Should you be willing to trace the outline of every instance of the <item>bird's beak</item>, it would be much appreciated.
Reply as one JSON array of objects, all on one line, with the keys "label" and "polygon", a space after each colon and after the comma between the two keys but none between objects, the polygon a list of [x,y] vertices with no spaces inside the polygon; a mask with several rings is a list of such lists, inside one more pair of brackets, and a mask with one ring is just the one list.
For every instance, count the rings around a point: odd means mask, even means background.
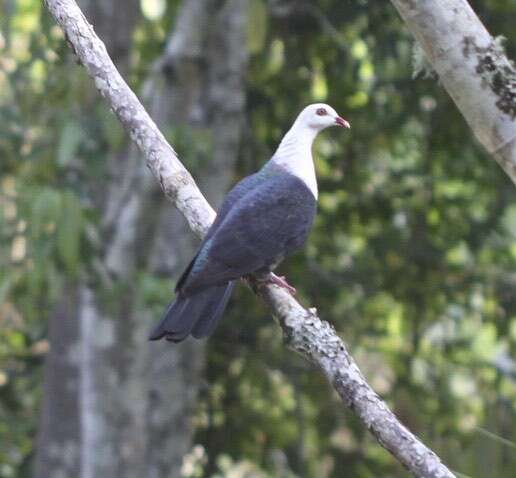
[{"label": "bird's beak", "polygon": [[339,116],[338,115],[335,119],[335,124],[341,127],[350,129],[350,125],[348,121]]}]

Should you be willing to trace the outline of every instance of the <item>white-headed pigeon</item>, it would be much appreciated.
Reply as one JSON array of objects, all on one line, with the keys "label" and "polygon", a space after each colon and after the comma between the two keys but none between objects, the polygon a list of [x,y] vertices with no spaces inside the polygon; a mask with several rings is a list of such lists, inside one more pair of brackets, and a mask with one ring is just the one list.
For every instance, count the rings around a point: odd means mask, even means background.
[{"label": "white-headed pigeon", "polygon": [[[272,271],[283,259],[304,244],[314,220],[318,190],[311,148],[316,135],[325,128],[336,125],[349,129],[349,123],[338,115],[333,108],[325,104],[313,104],[306,107],[299,115],[291,128],[284,137],[274,155],[258,172],[243,179],[226,195],[215,221],[207,233],[196,254],[180,278],[176,287],[177,297],[168,307],[162,320],[151,333],[150,340],[166,339],[173,342],[180,342],[190,335],[196,338],[206,337],[212,334],[229,300],[236,280],[252,274],[262,275]],[[267,279],[281,287],[294,291],[283,278],[270,274]]]}]

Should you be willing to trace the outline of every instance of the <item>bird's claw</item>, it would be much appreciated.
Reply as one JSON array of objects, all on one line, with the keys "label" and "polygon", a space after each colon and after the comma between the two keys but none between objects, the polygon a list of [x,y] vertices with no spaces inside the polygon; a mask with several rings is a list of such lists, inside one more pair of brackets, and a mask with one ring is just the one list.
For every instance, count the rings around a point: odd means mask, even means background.
[{"label": "bird's claw", "polygon": [[287,289],[287,290],[291,295],[295,295],[297,291],[296,290],[296,289],[287,282],[285,276],[277,276],[276,274],[272,273],[270,275],[270,281],[271,283],[283,288]]},{"label": "bird's claw", "polygon": [[256,292],[260,285],[269,283],[285,289],[292,295],[294,295],[297,293],[296,289],[287,282],[285,276],[278,276],[271,272],[270,274],[254,275],[244,275],[241,279],[249,285]]}]

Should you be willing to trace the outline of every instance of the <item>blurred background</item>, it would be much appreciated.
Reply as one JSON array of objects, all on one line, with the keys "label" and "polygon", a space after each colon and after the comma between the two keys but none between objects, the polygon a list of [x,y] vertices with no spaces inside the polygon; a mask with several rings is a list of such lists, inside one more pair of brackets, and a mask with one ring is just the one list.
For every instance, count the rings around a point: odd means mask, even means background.
[{"label": "blurred background", "polygon": [[[299,111],[309,102],[326,101],[353,125],[351,131],[329,130],[314,145],[320,192],[318,217],[307,247],[279,268],[297,288],[301,303],[314,306],[338,330],[369,381],[402,420],[460,476],[497,478],[516,476],[516,209],[514,185],[474,140],[459,112],[423,62],[406,29],[390,2],[326,0],[80,0],[80,4],[127,81],[138,94],[215,207],[233,182],[259,168],[269,157]],[[283,346],[280,331],[263,305],[241,285],[215,334],[208,342],[147,343],[146,336],[172,297],[173,284],[197,243],[172,205],[166,202],[143,160],[74,57],[61,32],[38,0],[0,0],[0,477],[338,477],[403,477],[408,475],[341,403],[319,372]],[[505,35],[508,56],[516,59],[516,1],[484,0],[470,2],[493,35]]]}]

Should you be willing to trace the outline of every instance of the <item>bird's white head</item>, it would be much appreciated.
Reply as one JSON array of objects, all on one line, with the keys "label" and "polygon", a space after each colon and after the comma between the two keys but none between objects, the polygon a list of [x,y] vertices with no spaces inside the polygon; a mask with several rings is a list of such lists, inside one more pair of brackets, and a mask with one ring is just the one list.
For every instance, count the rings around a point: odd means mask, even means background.
[{"label": "bird's white head", "polygon": [[330,126],[337,126],[346,128],[350,128],[350,124],[344,119],[329,105],[322,103],[316,103],[308,106],[303,109],[296,120],[296,125],[298,126],[311,128],[318,132]]},{"label": "bird's white head", "polygon": [[311,152],[311,148],[313,141],[319,132],[328,127],[333,126],[338,126],[346,128],[350,128],[349,123],[337,114],[337,113],[331,106],[321,103],[317,103],[305,107],[298,116],[292,127],[285,135],[270,162],[281,166],[286,170],[302,179],[310,189],[316,198],[318,194],[316,176]]}]

